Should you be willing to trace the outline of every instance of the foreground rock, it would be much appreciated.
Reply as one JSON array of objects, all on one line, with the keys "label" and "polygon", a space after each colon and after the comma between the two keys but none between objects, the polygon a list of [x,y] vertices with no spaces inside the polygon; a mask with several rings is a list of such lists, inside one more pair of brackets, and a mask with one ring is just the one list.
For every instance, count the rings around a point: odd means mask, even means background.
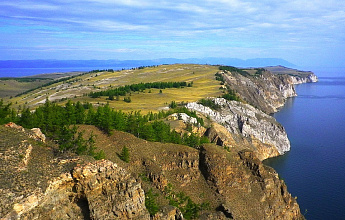
[{"label": "foreground rock", "polygon": [[[277,173],[271,168],[264,166],[251,150],[238,151],[235,147],[227,150],[213,144],[207,144],[199,150],[185,146],[173,144],[152,143],[137,138],[129,134],[115,131],[112,136],[107,136],[92,126],[84,126],[87,131],[95,133],[96,143],[103,147],[109,160],[95,161],[87,156],[61,155],[54,154],[54,146],[48,141],[43,143],[30,137],[25,129],[8,128],[0,126],[0,216],[4,219],[151,219],[159,220],[184,219],[184,210],[168,205],[166,188],[171,186],[176,195],[182,193],[190,198],[195,204],[208,203],[209,208],[199,211],[197,219],[295,219],[304,218],[301,214],[296,200],[289,194],[283,181],[279,179]],[[156,201],[160,211],[151,217],[145,205],[145,191],[153,189],[158,196]],[[120,160],[116,154],[124,146],[128,146],[131,156],[130,164]],[[106,148],[107,142],[112,147]],[[143,178],[142,182],[139,177]]]},{"label": "foreground rock", "polygon": [[284,181],[280,180],[277,173],[271,168],[266,166],[257,158],[253,152],[245,150],[238,153],[231,152],[224,154],[218,147],[218,149],[208,145],[201,150],[200,159],[200,167],[207,181],[216,188],[223,202],[218,209],[223,211],[227,217],[238,219],[303,219],[298,205],[296,201],[287,190]]},{"label": "foreground rock", "polygon": [[39,145],[22,130],[2,128],[0,134],[6,134],[11,141],[10,143],[6,142],[6,138],[1,137],[1,160],[0,164],[1,172],[1,186],[0,215],[5,219],[123,219],[149,219],[149,215],[145,206],[145,195],[140,183],[122,168],[118,167],[115,163],[106,160],[100,161],[94,161],[90,158],[74,157],[54,157],[53,153],[49,147]]},{"label": "foreground rock", "polygon": [[[188,103],[186,107],[192,110],[197,111],[209,117],[218,124],[214,124],[209,131],[208,135],[212,141],[222,146],[233,147],[240,147],[250,149],[257,153],[258,158],[261,160],[271,157],[281,155],[290,150],[290,143],[286,133],[282,125],[279,124],[274,118],[247,104],[245,104],[235,101],[228,101],[222,98],[211,99],[219,106],[219,109],[215,110],[197,103]],[[226,131],[220,127],[226,128]]]}]

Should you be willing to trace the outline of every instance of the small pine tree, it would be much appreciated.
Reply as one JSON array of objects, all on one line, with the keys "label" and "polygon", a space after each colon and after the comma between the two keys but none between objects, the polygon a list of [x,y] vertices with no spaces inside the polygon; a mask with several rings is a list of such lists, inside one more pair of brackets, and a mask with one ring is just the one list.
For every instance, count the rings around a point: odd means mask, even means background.
[{"label": "small pine tree", "polygon": [[128,163],[130,158],[129,151],[129,150],[125,145],[122,149],[121,153],[119,154],[119,158],[125,162]]},{"label": "small pine tree", "polygon": [[177,107],[177,105],[175,101],[172,101],[169,105],[169,107],[173,109]]}]

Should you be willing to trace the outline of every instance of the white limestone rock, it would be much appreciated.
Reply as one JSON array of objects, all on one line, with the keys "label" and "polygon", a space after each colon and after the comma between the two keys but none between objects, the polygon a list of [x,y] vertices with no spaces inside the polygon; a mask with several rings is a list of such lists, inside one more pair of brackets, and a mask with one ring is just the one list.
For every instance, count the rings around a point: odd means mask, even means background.
[{"label": "white limestone rock", "polygon": [[187,104],[186,108],[200,112],[209,117],[216,122],[222,125],[230,132],[235,134],[239,134],[245,137],[249,138],[253,137],[259,140],[263,143],[271,145],[277,148],[278,151],[281,155],[290,150],[290,142],[282,125],[277,122],[274,118],[257,109],[250,105],[241,103],[236,101],[228,101],[222,98],[212,98],[215,103],[221,106],[220,110],[213,110],[195,102]]}]

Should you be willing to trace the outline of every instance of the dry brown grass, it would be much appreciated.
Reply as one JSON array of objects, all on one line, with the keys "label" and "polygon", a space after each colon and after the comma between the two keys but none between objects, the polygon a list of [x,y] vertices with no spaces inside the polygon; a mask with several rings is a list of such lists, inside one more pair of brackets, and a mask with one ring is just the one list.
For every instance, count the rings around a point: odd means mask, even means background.
[{"label": "dry brown grass", "polygon": [[111,87],[115,88],[121,86],[139,83],[154,82],[172,82],[179,81],[193,82],[193,87],[189,87],[178,89],[164,89],[161,95],[157,89],[151,89],[151,94],[148,89],[141,93],[131,93],[131,103],[127,103],[123,101],[123,97],[119,97],[121,101],[109,101],[111,107],[125,111],[131,111],[140,110],[145,113],[151,111],[155,112],[162,108],[167,106],[171,101],[182,102],[191,102],[196,101],[202,98],[219,96],[221,94],[219,81],[216,81],[214,75],[218,70],[217,66],[186,64],[176,64],[174,65],[163,65],[156,67],[149,67],[142,69],[117,71],[113,73],[109,72],[92,73],[80,76],[67,83],[61,82],[13,99],[11,101],[20,105],[25,105],[34,108],[43,103],[48,96],[51,101],[57,101],[62,104],[65,102],[60,99],[67,98],[74,101],[89,102],[95,104],[108,103],[107,97],[94,99],[83,95],[93,91],[105,90]]}]

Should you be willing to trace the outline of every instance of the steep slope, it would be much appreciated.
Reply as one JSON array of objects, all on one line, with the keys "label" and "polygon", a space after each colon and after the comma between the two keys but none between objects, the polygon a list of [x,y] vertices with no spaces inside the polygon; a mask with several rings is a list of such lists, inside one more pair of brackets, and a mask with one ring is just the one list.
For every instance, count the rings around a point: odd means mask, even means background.
[{"label": "steep slope", "polygon": [[296,84],[307,82],[317,82],[317,77],[311,72],[297,72],[290,69],[280,67],[282,68],[267,68],[274,70],[274,73],[264,69],[254,69],[244,70],[248,72],[248,74],[240,73],[236,71],[228,71],[226,70],[218,72],[223,76],[227,85],[232,89],[236,91],[243,100],[264,112],[268,114],[276,112],[284,105],[287,98],[297,96],[294,86]]},{"label": "steep slope", "polygon": [[52,143],[45,144],[31,138],[35,134],[20,127],[8,128],[1,126],[0,131],[0,200],[0,213],[1,219],[116,219],[150,219],[144,203],[145,197],[140,184],[128,172],[109,161],[95,161],[88,157],[78,157],[74,155],[55,155]]},{"label": "steep slope", "polygon": [[289,75],[292,79],[293,84],[310,83],[317,82],[318,80],[317,76],[312,72],[310,71],[303,71],[295,69],[288,68],[283,66],[271,66],[269,67],[265,67],[265,69],[273,73],[273,74],[277,74],[282,75],[282,74]]},{"label": "steep slope", "polygon": [[[281,155],[290,150],[290,142],[284,129],[274,118],[247,104],[245,104],[235,101],[228,101],[222,98],[211,99],[216,105],[220,106],[219,110],[214,110],[197,103],[188,103],[187,108],[201,113],[211,118],[215,122],[220,125],[213,125],[208,134],[208,135],[212,141],[217,143],[222,146],[233,147],[252,150],[256,153],[258,158],[261,160]],[[229,132],[225,135],[224,131],[219,127],[223,127]],[[223,135],[218,135],[222,133]]]},{"label": "steep slope", "polygon": [[[1,175],[0,214],[5,219],[90,219],[183,219],[182,214],[179,210],[169,205],[168,195],[178,196],[182,192],[196,204],[207,203],[209,207],[201,210],[198,215],[200,219],[252,219],[258,216],[262,219],[296,219],[303,218],[299,210],[298,204],[287,191],[284,182],[280,180],[274,170],[265,166],[249,151],[225,150],[213,144],[205,145],[200,151],[186,146],[147,142],[126,133],[115,131],[112,136],[106,136],[97,129],[91,126],[81,126],[88,132],[93,131],[96,136],[96,144],[103,147],[109,160],[97,161],[87,157],[79,157],[72,155],[54,155],[53,147],[49,141],[45,144],[40,141],[33,140],[27,134],[31,132],[21,129],[0,127],[1,167]],[[156,201],[161,211],[150,218],[145,204],[145,195],[152,188],[158,195]],[[120,160],[117,154],[124,145],[130,149],[130,162],[126,163]],[[30,148],[30,153],[23,157],[19,156]]]}]

